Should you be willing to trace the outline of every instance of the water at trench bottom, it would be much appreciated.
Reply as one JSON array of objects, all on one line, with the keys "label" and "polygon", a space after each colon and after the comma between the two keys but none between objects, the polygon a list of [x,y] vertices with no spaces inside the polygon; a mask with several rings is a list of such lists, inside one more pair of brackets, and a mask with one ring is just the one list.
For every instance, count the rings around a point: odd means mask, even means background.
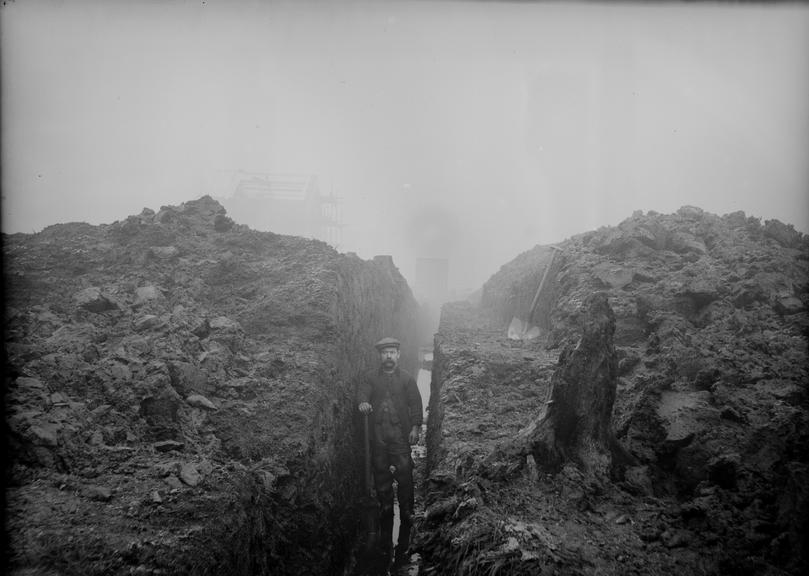
[{"label": "water at trench bottom", "polygon": [[[426,422],[426,407],[428,406],[430,393],[431,370],[420,369],[417,378],[417,384],[422,400]],[[422,428],[421,440],[419,444],[412,447],[411,453],[415,463],[424,458],[426,451],[426,447],[423,443],[424,429],[424,425]],[[394,505],[393,542],[395,543],[398,538],[400,523],[398,501],[397,500]]]}]

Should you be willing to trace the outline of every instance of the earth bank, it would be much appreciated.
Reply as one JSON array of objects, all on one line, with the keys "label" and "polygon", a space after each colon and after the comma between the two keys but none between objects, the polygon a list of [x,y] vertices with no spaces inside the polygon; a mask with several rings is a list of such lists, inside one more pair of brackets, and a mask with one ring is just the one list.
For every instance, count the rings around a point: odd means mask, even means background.
[{"label": "earth bank", "polygon": [[389,333],[404,339],[403,365],[415,369],[420,313],[408,286],[388,256],[367,261],[337,252],[322,242],[253,231],[231,222],[218,202],[206,198],[149,211],[109,225],[59,224],[35,234],[4,235],[6,433],[10,457],[6,467],[8,571],[13,574],[340,574],[355,538],[357,519],[354,505],[360,483],[353,393],[356,376],[376,362],[372,342]]},{"label": "earth bank", "polygon": [[[444,307],[435,345],[420,544],[428,574],[804,574],[808,563],[809,441],[807,351],[809,288],[809,241],[790,226],[734,213],[720,217],[686,206],[673,215],[637,213],[617,226],[578,235],[559,244],[561,253],[551,261],[552,247],[538,246],[502,267],[483,287],[480,306],[458,302]],[[611,479],[592,472],[575,454],[560,466],[531,452],[515,450],[515,442],[547,412],[551,381],[582,338],[582,303],[595,293],[604,293],[614,314],[614,375],[597,375],[617,386],[610,424],[624,460],[613,465]],[[541,328],[539,337],[529,341],[508,338],[510,319],[526,319],[544,270],[550,265],[549,281],[539,296],[533,322]],[[592,416],[580,413],[580,423]]]},{"label": "earth bank", "polygon": [[[353,386],[359,372],[375,364],[372,343],[383,334],[397,334],[405,341],[403,365],[415,374],[421,325],[411,292],[388,256],[365,261],[312,240],[256,232],[233,223],[214,200],[206,198],[100,226],[73,223],[49,227],[38,234],[4,236],[6,408],[8,560],[12,574],[341,574],[356,537],[360,463]],[[809,288],[809,239],[788,226],[735,213],[720,217],[686,206],[675,214],[637,213],[619,225],[568,238],[552,262],[550,246],[536,246],[506,265],[483,286],[481,304],[455,303],[444,306],[435,343],[417,545],[423,574],[802,574],[807,568],[809,445],[807,351]],[[575,454],[558,464],[514,448],[515,439],[546,412],[553,383],[582,335],[582,303],[603,292],[612,314],[612,373],[596,375],[616,387],[610,428],[625,457],[610,468],[611,477],[595,474]],[[526,318],[546,267],[549,273],[532,320],[541,330],[533,340],[511,340],[507,330],[512,317]]]}]

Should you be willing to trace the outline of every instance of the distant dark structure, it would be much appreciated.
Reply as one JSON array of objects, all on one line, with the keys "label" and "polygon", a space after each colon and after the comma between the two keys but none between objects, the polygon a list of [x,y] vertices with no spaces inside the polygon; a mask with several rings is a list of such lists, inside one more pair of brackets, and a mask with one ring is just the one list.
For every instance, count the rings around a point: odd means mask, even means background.
[{"label": "distant dark structure", "polygon": [[416,298],[422,307],[423,321],[425,332],[422,338],[422,344],[432,346],[432,338],[435,331],[437,331],[441,307],[448,300],[448,281],[449,261],[445,258],[423,258],[417,258],[416,269],[415,286],[414,290]]},{"label": "distant dark structure", "polygon": [[448,275],[449,263],[447,258],[418,258],[416,265],[416,273],[415,290],[417,298],[441,305],[446,301],[448,293]]},{"label": "distant dark structure", "polygon": [[239,171],[234,171],[231,183],[233,190],[231,197],[217,198],[225,207],[229,216],[239,223],[245,224],[255,229],[319,239],[337,248],[342,244],[342,216],[340,199],[332,195],[321,196],[317,176],[302,174],[279,174]]}]

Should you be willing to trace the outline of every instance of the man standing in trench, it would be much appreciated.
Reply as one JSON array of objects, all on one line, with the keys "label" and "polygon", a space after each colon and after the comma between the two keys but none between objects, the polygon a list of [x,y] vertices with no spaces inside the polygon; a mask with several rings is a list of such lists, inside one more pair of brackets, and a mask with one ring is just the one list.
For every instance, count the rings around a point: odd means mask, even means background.
[{"label": "man standing in trench", "polygon": [[400,526],[398,540],[395,552],[395,564],[401,564],[407,561],[414,506],[413,464],[410,446],[418,442],[423,418],[423,404],[416,382],[412,376],[399,368],[400,342],[393,338],[384,338],[375,344],[380,357],[380,367],[370,372],[360,381],[357,391],[359,411],[370,418],[372,457],[375,490],[381,507],[380,527],[383,552],[389,557],[392,540],[393,516],[393,479],[398,483],[397,494],[399,505]]}]

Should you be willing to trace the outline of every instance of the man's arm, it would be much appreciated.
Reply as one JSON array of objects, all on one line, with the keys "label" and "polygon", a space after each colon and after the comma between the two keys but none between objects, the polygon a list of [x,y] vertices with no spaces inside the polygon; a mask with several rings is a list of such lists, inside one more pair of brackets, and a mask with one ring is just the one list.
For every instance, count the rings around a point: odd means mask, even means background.
[{"label": "man's arm", "polygon": [[367,374],[363,374],[358,381],[356,398],[359,411],[363,413],[369,413],[372,411],[372,407],[370,403],[371,387],[370,379]]},{"label": "man's arm", "polygon": [[406,383],[405,388],[406,392],[411,429],[409,433],[409,438],[410,444],[417,444],[419,439],[422,423],[423,425],[423,402],[416,382],[411,376]]},{"label": "man's arm", "polygon": [[423,403],[416,381],[411,376],[406,383],[405,387],[409,414],[411,425],[420,427],[423,423]]}]

